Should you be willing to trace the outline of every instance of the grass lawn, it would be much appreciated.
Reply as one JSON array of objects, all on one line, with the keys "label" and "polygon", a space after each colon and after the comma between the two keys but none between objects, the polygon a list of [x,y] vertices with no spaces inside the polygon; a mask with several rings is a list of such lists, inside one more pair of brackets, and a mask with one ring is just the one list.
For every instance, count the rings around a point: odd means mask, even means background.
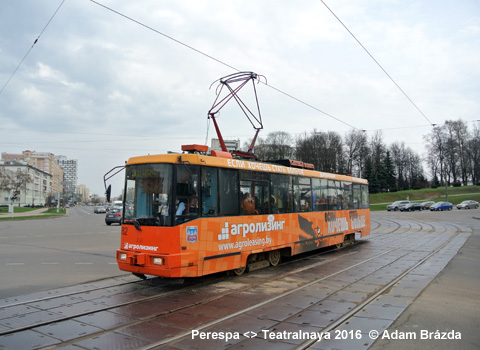
[{"label": "grass lawn", "polygon": [[[10,215],[6,216],[0,218],[0,220],[17,220],[29,219],[36,218],[34,219],[43,218],[48,218],[65,215],[66,213],[66,209],[60,209],[58,214],[56,208],[49,209],[41,214],[34,214],[30,215],[16,216],[15,214],[26,213],[30,211],[41,209],[41,208],[14,207],[14,216],[13,219]],[[8,213],[8,207],[0,207],[0,214]]]},{"label": "grass lawn", "polygon": [[[40,209],[41,208],[36,208],[20,207],[14,206],[14,213],[22,213],[38,209]],[[0,207],[0,213],[8,213],[8,207]]]}]

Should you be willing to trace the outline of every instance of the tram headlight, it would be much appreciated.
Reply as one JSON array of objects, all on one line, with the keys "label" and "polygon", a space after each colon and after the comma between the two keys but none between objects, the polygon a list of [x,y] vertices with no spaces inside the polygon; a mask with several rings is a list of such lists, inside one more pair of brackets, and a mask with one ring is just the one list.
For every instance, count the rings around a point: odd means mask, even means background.
[{"label": "tram headlight", "polygon": [[119,260],[121,260],[125,261],[127,258],[127,254],[125,253],[120,253],[119,256]]},{"label": "tram headlight", "polygon": [[153,257],[153,264],[158,265],[162,265],[163,261],[164,260],[160,257]]}]

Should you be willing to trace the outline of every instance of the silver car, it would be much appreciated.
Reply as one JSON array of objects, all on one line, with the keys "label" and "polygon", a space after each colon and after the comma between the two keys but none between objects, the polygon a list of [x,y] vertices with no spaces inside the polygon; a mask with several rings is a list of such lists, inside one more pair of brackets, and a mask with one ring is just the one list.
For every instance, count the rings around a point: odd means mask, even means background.
[{"label": "silver car", "polygon": [[479,204],[477,201],[471,200],[466,200],[456,205],[457,209],[475,209],[479,208]]},{"label": "silver car", "polygon": [[96,206],[94,209],[94,213],[106,213],[106,208],[103,206]]},{"label": "silver car", "polygon": [[403,207],[411,202],[407,200],[403,200],[405,201],[397,201],[387,206],[387,211],[392,211],[390,210],[397,211],[402,207]]}]

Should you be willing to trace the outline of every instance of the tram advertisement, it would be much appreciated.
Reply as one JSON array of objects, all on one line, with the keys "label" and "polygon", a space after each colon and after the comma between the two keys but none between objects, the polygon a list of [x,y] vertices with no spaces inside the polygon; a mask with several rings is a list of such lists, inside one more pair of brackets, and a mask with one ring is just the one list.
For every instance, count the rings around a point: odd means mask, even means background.
[{"label": "tram advertisement", "polygon": [[222,221],[218,219],[208,225],[208,229],[205,230],[191,224],[185,227],[185,241],[189,243],[203,245],[202,242],[215,242],[215,245],[207,244],[211,253],[249,250],[262,248],[267,250],[281,246],[288,246],[290,242],[295,244],[295,250],[294,254],[338,243],[342,243],[345,235],[351,233],[359,232],[364,233],[369,225],[368,218],[360,209],[350,211],[344,211],[317,213],[302,213],[278,215],[234,217]]}]

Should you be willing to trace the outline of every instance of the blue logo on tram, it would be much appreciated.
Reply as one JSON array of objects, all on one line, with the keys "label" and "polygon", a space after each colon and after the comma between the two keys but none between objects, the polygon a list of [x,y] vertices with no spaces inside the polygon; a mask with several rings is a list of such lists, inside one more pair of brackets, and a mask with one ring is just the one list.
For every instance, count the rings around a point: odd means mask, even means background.
[{"label": "blue logo on tram", "polygon": [[188,242],[194,242],[198,241],[198,227],[196,226],[187,226],[186,229],[186,237]]}]

